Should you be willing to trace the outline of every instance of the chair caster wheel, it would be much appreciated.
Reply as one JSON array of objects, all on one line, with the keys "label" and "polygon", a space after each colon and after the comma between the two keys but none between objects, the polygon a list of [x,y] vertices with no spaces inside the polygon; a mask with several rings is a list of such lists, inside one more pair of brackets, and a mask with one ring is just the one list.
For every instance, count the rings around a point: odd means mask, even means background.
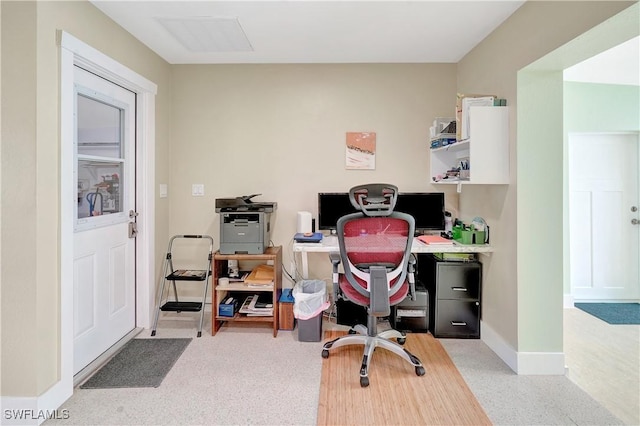
[{"label": "chair caster wheel", "polygon": [[356,334],[356,331],[353,329],[349,329],[348,332],[348,334]]},{"label": "chair caster wheel", "polygon": [[323,349],[321,354],[322,358],[326,358],[325,359],[329,357],[329,351],[327,349]]},{"label": "chair caster wheel", "polygon": [[369,381],[368,377],[360,377],[360,383],[361,387],[368,387],[369,385]]},{"label": "chair caster wheel", "polygon": [[417,376],[421,376],[425,375],[425,370],[423,366],[419,366],[415,367],[415,372]]},{"label": "chair caster wheel", "polygon": [[151,335],[152,337],[156,335],[156,330],[153,330],[151,333]]},{"label": "chair caster wheel", "polygon": [[201,338],[202,332],[198,332],[197,335],[198,339],[200,336]]},{"label": "chair caster wheel", "polygon": [[399,345],[404,345],[406,341],[406,338],[399,338],[398,337],[397,342]]}]

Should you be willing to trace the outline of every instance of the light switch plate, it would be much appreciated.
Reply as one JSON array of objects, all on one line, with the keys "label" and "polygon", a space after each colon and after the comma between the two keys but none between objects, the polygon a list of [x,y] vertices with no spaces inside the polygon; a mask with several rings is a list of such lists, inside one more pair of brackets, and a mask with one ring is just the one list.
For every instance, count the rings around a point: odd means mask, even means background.
[{"label": "light switch plate", "polygon": [[204,196],[204,184],[192,184],[192,196]]},{"label": "light switch plate", "polygon": [[162,198],[166,198],[168,195],[168,185],[166,184],[159,184],[159,197]]}]

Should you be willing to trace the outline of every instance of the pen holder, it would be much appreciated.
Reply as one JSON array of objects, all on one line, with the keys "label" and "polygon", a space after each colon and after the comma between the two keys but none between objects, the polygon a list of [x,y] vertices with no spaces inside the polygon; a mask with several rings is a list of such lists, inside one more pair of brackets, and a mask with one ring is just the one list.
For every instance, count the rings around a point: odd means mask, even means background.
[{"label": "pen holder", "polygon": [[462,244],[485,244],[485,235],[486,237],[485,231],[465,230],[460,230],[460,234],[457,239],[454,232],[454,239]]},{"label": "pen holder", "polygon": [[461,238],[462,228],[459,226],[456,226],[452,227],[452,238],[457,241],[459,241]]}]

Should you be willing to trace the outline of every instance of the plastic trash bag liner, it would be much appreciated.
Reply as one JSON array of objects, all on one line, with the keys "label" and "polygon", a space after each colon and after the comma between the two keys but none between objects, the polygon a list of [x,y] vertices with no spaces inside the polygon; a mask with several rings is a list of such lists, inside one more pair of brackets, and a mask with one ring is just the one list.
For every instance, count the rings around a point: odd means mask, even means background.
[{"label": "plastic trash bag liner", "polygon": [[294,300],[294,305],[293,309],[294,317],[298,319],[305,320],[316,317],[329,307],[328,295],[326,289],[327,286],[324,280],[300,280],[294,286],[292,293]]}]

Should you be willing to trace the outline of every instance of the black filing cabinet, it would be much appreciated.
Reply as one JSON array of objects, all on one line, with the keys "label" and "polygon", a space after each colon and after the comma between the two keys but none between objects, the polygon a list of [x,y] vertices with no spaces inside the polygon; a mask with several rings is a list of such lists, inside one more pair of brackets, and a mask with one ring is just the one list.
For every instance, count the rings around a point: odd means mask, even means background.
[{"label": "black filing cabinet", "polygon": [[429,296],[429,328],[434,337],[469,338],[480,338],[481,291],[482,265],[478,262],[442,261],[429,254],[419,255],[418,264],[419,279],[426,285]]}]

